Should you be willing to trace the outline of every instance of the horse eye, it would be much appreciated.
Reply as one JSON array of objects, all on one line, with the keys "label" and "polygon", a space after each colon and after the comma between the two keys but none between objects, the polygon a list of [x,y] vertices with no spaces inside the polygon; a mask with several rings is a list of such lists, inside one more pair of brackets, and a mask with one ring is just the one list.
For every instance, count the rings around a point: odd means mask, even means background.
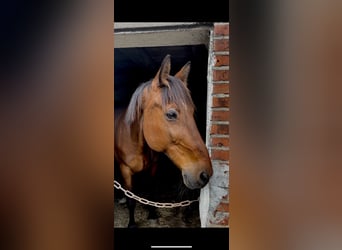
[{"label": "horse eye", "polygon": [[167,119],[170,120],[176,120],[178,116],[178,114],[176,110],[170,109],[172,110],[170,110],[165,114]]}]

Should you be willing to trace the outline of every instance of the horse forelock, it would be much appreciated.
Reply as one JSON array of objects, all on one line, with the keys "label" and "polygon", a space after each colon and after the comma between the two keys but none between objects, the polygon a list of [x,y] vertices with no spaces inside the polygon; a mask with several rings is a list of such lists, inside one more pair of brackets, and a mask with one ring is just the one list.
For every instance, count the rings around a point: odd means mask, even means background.
[{"label": "horse forelock", "polygon": [[189,90],[184,83],[180,82],[182,81],[177,78],[172,76],[169,76],[168,80],[169,84],[168,87],[163,87],[162,92],[162,105],[163,109],[165,109],[167,105],[167,104],[174,103],[180,108],[186,109],[189,108],[194,109],[195,107]]},{"label": "horse forelock", "polygon": [[[165,86],[161,86],[161,91],[162,107],[164,111],[169,103],[173,103],[177,105],[180,109],[186,109],[190,108],[194,110],[195,108],[191,95],[189,90],[184,83],[180,82],[182,81],[177,78],[169,75],[168,80],[169,85]],[[140,119],[143,111],[143,93],[146,88],[150,88],[152,81],[147,81],[149,82],[142,83],[135,91],[132,96],[126,112],[125,118],[125,122],[129,125]]]}]

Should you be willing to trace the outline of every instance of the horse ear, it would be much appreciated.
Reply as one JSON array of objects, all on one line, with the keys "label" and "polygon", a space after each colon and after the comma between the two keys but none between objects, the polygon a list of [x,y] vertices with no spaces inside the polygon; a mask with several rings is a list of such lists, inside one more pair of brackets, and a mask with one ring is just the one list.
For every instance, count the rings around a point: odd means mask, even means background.
[{"label": "horse ear", "polygon": [[190,71],[191,66],[191,62],[190,61],[186,63],[182,68],[182,69],[174,76],[178,78],[187,85],[187,82]]},{"label": "horse ear", "polygon": [[169,84],[167,79],[170,73],[171,68],[170,55],[166,55],[161,64],[161,66],[158,72],[154,78],[152,82],[152,85],[155,87],[161,87],[165,86],[169,87]]}]

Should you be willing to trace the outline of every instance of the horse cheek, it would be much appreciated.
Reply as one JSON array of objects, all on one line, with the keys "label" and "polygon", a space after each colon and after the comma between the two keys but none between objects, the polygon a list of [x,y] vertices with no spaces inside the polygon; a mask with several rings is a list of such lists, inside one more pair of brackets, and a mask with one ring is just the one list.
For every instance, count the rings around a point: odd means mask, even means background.
[{"label": "horse cheek", "polygon": [[155,119],[144,119],[143,132],[145,141],[146,141],[149,147],[155,151],[160,152],[165,151],[167,144],[168,139],[167,138],[167,134],[165,133],[166,129],[166,126],[159,122]]}]

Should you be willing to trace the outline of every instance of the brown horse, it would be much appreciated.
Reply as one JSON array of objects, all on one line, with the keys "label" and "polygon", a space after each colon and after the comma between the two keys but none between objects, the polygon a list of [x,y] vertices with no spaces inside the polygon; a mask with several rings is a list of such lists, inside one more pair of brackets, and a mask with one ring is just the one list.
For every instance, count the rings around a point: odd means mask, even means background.
[{"label": "brown horse", "polygon": [[[181,170],[184,184],[190,189],[198,189],[204,187],[208,182],[213,172],[211,163],[207,149],[200,135],[193,116],[195,107],[191,98],[189,89],[187,87],[187,80],[190,70],[190,62],[184,65],[182,69],[174,76],[170,76],[170,57],[168,54],[164,59],[159,70],[153,79],[140,85],[133,94],[127,109],[121,113],[115,115],[115,141],[114,145],[115,159],[119,164],[125,187],[129,190],[132,190],[132,176],[137,173],[145,169],[151,168],[153,172],[156,167],[153,152],[158,152],[165,153],[172,162]],[[134,213],[135,201],[128,199],[128,207],[130,212],[129,227],[136,226],[134,218]]]}]

